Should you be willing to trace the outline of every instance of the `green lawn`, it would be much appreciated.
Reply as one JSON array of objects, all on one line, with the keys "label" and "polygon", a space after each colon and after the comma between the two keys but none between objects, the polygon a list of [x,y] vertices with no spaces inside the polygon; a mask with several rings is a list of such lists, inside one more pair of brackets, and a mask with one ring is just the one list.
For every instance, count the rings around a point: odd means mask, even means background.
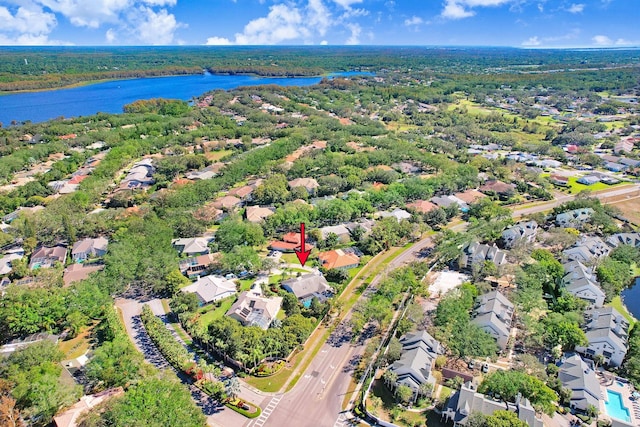
[{"label": "green lawn", "polygon": [[240,291],[248,291],[251,287],[251,286],[254,282],[254,280],[252,279],[241,279],[239,280],[240,284]]},{"label": "green lawn", "polygon": [[620,296],[616,296],[608,305],[614,308],[618,311],[628,320],[631,325],[635,324],[636,320],[628,311],[623,303],[621,298]]},{"label": "green lawn", "polygon": [[281,369],[278,373],[270,377],[256,377],[248,376],[244,379],[247,383],[256,388],[262,391],[267,392],[274,393],[280,391],[280,390],[286,382],[292,372],[292,369],[286,367]]},{"label": "green lawn", "polygon": [[200,310],[202,314],[199,320],[200,322],[204,322],[204,324],[208,324],[217,319],[221,318],[231,307],[237,298],[234,296],[225,299],[220,302],[220,306],[216,307],[215,303]]}]

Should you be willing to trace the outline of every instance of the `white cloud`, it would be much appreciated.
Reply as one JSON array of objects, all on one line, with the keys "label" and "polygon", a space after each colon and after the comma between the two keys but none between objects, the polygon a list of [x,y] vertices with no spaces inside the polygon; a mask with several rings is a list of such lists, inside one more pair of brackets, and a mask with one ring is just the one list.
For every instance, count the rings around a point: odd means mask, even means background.
[{"label": "white cloud", "polygon": [[322,1],[323,0],[309,0],[308,7],[308,22],[311,27],[317,28],[318,33],[323,37],[326,33],[326,32],[332,23],[332,19],[331,14],[328,9]]},{"label": "white cloud", "polygon": [[491,7],[500,6],[511,2],[514,0],[445,0],[444,7],[441,13],[441,16],[448,19],[461,19],[470,17],[475,15],[473,8],[480,7]]},{"label": "white cloud", "polygon": [[522,46],[532,47],[541,45],[541,41],[539,40],[538,36],[533,36],[523,42],[522,41]]},{"label": "white cloud", "polygon": [[206,42],[206,45],[215,45],[219,46],[224,45],[231,45],[232,43],[229,39],[220,37],[209,37]]},{"label": "white cloud", "polygon": [[628,46],[636,44],[638,44],[631,41],[621,38],[620,38],[615,41],[615,45],[620,46]]},{"label": "white cloud", "polygon": [[174,37],[174,33],[180,26],[176,20],[174,15],[169,13],[166,9],[161,9],[156,12],[152,8],[140,5],[130,22],[135,25],[135,33],[140,41],[146,44],[157,45],[163,45],[172,44]]},{"label": "white cloud", "polygon": [[405,20],[404,23],[405,26],[415,26],[420,25],[424,23],[423,19],[417,16],[413,16],[410,18]]},{"label": "white cloud", "polygon": [[42,5],[47,7],[53,11],[64,15],[73,25],[83,27],[97,28],[104,23],[118,23],[120,13],[132,5],[132,0],[94,0],[90,1],[82,0],[36,0]]},{"label": "white cloud", "polygon": [[579,13],[583,12],[584,8],[585,8],[585,4],[575,4],[575,3],[565,10],[570,13]]},{"label": "white cloud", "polygon": [[358,45],[360,42],[360,35],[362,30],[360,25],[356,23],[350,23],[352,24],[347,24],[347,26],[351,32],[350,36],[345,42],[346,45]]},{"label": "white cloud", "polygon": [[110,28],[106,31],[105,36],[105,38],[108,43],[113,43],[117,39],[117,35],[115,30],[114,28]]},{"label": "white cloud", "polygon": [[597,46],[609,46],[613,45],[613,41],[607,36],[603,35],[597,35],[592,38],[592,42]]},{"label": "white cloud", "polygon": [[341,6],[346,9],[350,9],[353,4],[358,4],[363,2],[363,0],[333,0],[335,3]]},{"label": "white cloud", "polygon": [[57,22],[54,14],[48,13],[37,7],[25,7],[21,6],[17,10],[14,16],[6,7],[0,7],[0,21],[2,24],[0,31],[5,32],[9,32],[24,33],[34,35],[49,34],[57,24]]},{"label": "white cloud", "polygon": [[249,22],[245,27],[243,33],[237,33],[235,36],[235,44],[246,45],[269,45],[296,39],[302,36],[307,31],[304,25],[300,11],[297,7],[283,4],[278,4],[271,7],[267,16],[255,19]]},{"label": "white cloud", "polygon": [[326,40],[322,40],[320,43],[320,45],[324,45],[322,46],[328,45],[328,41]]},{"label": "white cloud", "polygon": [[351,35],[348,40],[354,44],[359,43],[361,31],[360,25],[354,22],[354,18],[365,16],[369,14],[368,10],[357,8],[351,8],[353,4],[359,3],[363,0],[299,0],[282,3],[278,3],[271,6],[267,15],[252,20],[247,23],[241,32],[236,33],[233,38],[214,36],[208,38],[205,44],[214,45],[270,45],[284,43],[301,42],[305,44],[314,44],[324,40],[330,29],[337,27],[345,27],[350,31]]}]

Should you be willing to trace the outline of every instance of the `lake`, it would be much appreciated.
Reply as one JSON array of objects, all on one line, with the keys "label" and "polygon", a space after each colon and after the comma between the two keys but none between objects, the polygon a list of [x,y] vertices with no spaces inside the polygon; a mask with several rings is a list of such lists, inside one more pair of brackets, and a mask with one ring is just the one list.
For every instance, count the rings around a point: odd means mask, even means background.
[{"label": "lake", "polygon": [[631,287],[624,290],[621,294],[622,298],[627,309],[635,318],[640,320],[640,277],[635,279],[635,284]]},{"label": "lake", "polygon": [[[141,78],[103,82],[76,87],[36,92],[17,93],[0,96],[0,121],[7,127],[13,120],[20,122],[29,120],[35,123],[44,121],[62,116],[67,118],[72,117],[93,115],[99,112],[110,113],[122,113],[122,106],[140,99],[163,98],[181,99],[187,101],[208,91],[216,89],[231,89],[241,86],[272,84],[283,86],[304,86],[316,84],[320,81],[320,77],[281,78],[277,77],[270,78],[241,75],[214,75],[208,74],[196,75]],[[369,73],[348,72],[330,74],[330,76],[344,76]]]}]

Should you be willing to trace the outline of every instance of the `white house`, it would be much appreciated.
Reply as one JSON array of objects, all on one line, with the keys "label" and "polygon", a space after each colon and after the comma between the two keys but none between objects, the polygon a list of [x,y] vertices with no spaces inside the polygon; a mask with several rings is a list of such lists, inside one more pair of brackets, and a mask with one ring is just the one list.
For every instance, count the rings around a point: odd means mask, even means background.
[{"label": "white house", "polygon": [[192,284],[181,289],[182,292],[189,293],[195,293],[198,297],[202,305],[208,304],[228,297],[236,294],[236,284],[220,276],[210,275],[201,278]]}]

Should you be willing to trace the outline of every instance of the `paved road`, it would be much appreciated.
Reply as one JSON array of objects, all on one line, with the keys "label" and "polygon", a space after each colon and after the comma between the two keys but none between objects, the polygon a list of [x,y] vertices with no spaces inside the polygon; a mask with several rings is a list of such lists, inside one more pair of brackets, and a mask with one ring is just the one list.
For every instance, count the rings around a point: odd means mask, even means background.
[{"label": "paved road", "polygon": [[[568,201],[575,199],[576,195],[565,195],[551,201],[530,207],[525,207],[520,209],[516,208],[513,212],[513,216],[517,217],[550,210]],[[626,186],[619,188],[614,188],[604,191],[592,194],[592,196],[600,199],[619,196],[636,193],[640,190],[640,185],[634,184],[635,185]]]},{"label": "paved road", "polygon": [[[355,343],[351,343],[352,334],[349,325],[351,310],[331,335],[293,389],[282,397],[271,402],[272,410],[266,420],[249,424],[250,427],[279,427],[283,426],[310,427],[330,427],[346,425],[345,416],[342,412],[342,405],[351,383],[351,374],[357,366],[364,351],[367,339],[371,336],[373,331],[365,331],[362,338]],[[431,239],[427,238],[420,241],[394,259],[385,270],[375,277],[364,296],[371,293],[375,286],[385,273],[417,258],[422,250],[432,245]]]}]

